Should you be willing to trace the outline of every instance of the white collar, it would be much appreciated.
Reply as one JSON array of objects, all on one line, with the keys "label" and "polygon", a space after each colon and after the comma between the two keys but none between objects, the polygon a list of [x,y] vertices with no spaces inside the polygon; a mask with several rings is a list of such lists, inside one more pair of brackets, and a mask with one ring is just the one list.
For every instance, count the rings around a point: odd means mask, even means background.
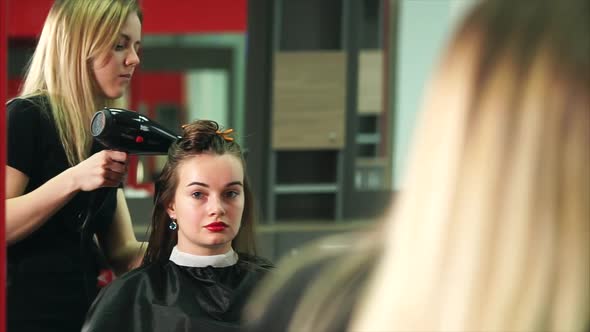
[{"label": "white collar", "polygon": [[227,267],[236,264],[238,260],[238,256],[232,248],[225,254],[205,256],[189,254],[190,253],[181,252],[175,245],[170,256],[170,261],[171,261],[180,266],[195,267],[204,267],[208,266],[217,267]]}]

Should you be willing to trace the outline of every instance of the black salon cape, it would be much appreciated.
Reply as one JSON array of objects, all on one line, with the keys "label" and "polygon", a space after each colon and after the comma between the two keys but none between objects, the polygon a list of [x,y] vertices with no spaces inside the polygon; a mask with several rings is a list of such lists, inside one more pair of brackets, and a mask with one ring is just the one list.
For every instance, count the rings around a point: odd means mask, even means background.
[{"label": "black salon cape", "polygon": [[163,263],[154,263],[130,272],[117,279],[102,290],[88,312],[82,332],[106,332],[123,331],[127,332],[168,331],[173,332],[204,331],[208,332],[239,331],[241,322],[241,312],[252,290],[273,266],[270,262],[262,258],[243,254],[239,254],[238,262],[234,265],[222,268],[206,267],[190,267],[180,266],[170,261]]}]

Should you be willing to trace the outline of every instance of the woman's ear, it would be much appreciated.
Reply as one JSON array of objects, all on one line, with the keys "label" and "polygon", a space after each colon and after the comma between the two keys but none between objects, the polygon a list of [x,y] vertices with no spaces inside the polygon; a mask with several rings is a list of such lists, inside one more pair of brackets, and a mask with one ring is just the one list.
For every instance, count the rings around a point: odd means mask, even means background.
[{"label": "woman's ear", "polygon": [[175,209],[175,205],[172,203],[170,203],[168,207],[166,209],[167,214],[168,214],[171,219],[177,219],[176,216]]}]

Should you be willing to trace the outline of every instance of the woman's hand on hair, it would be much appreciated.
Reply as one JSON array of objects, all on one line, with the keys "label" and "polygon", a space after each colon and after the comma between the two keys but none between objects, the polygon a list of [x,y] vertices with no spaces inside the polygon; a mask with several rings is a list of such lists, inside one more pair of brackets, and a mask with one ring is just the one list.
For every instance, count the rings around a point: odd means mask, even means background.
[{"label": "woman's hand on hair", "polygon": [[83,191],[90,191],[102,187],[117,187],[123,180],[127,171],[127,162],[128,156],[125,152],[109,150],[104,150],[91,156],[82,162],[70,169],[77,188]]}]

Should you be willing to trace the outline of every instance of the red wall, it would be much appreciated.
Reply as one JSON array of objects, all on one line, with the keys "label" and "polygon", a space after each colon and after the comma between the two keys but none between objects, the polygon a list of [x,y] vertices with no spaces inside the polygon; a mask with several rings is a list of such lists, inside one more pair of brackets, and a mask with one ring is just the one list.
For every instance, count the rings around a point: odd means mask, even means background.
[{"label": "red wall", "polygon": [[142,5],[144,16],[144,33],[156,34],[165,33],[171,33],[180,34],[189,33],[236,32],[244,32],[247,27],[247,0],[170,0],[166,1],[158,0],[142,0]]},{"label": "red wall", "polygon": [[[4,294],[6,278],[5,271],[5,235],[5,166],[5,135],[0,134],[0,287],[3,291],[0,297],[0,332],[5,332],[5,298]],[[0,100],[3,105],[6,99],[7,65],[7,26],[6,22],[7,12],[7,5],[5,0],[0,0]],[[5,106],[0,111],[0,133],[5,133]]]},{"label": "red wall", "polygon": [[154,107],[158,104],[163,103],[178,104],[182,105],[185,101],[184,90],[184,77],[183,73],[169,72],[145,72],[138,69],[134,75],[131,87],[131,94],[130,107],[137,107],[141,97],[141,102],[145,104],[149,107]]},{"label": "red wall", "polygon": [[[159,34],[216,33],[245,32],[247,25],[247,0],[140,0],[141,6],[144,13],[144,21],[143,34]],[[8,33],[10,37],[34,37],[39,35],[45,18],[54,0],[3,0],[10,4],[8,19]]]},{"label": "red wall", "polygon": [[8,2],[9,6],[8,8],[9,14],[7,15],[8,21],[8,33],[10,37],[34,37],[40,34],[45,18],[54,0],[3,0]]}]

